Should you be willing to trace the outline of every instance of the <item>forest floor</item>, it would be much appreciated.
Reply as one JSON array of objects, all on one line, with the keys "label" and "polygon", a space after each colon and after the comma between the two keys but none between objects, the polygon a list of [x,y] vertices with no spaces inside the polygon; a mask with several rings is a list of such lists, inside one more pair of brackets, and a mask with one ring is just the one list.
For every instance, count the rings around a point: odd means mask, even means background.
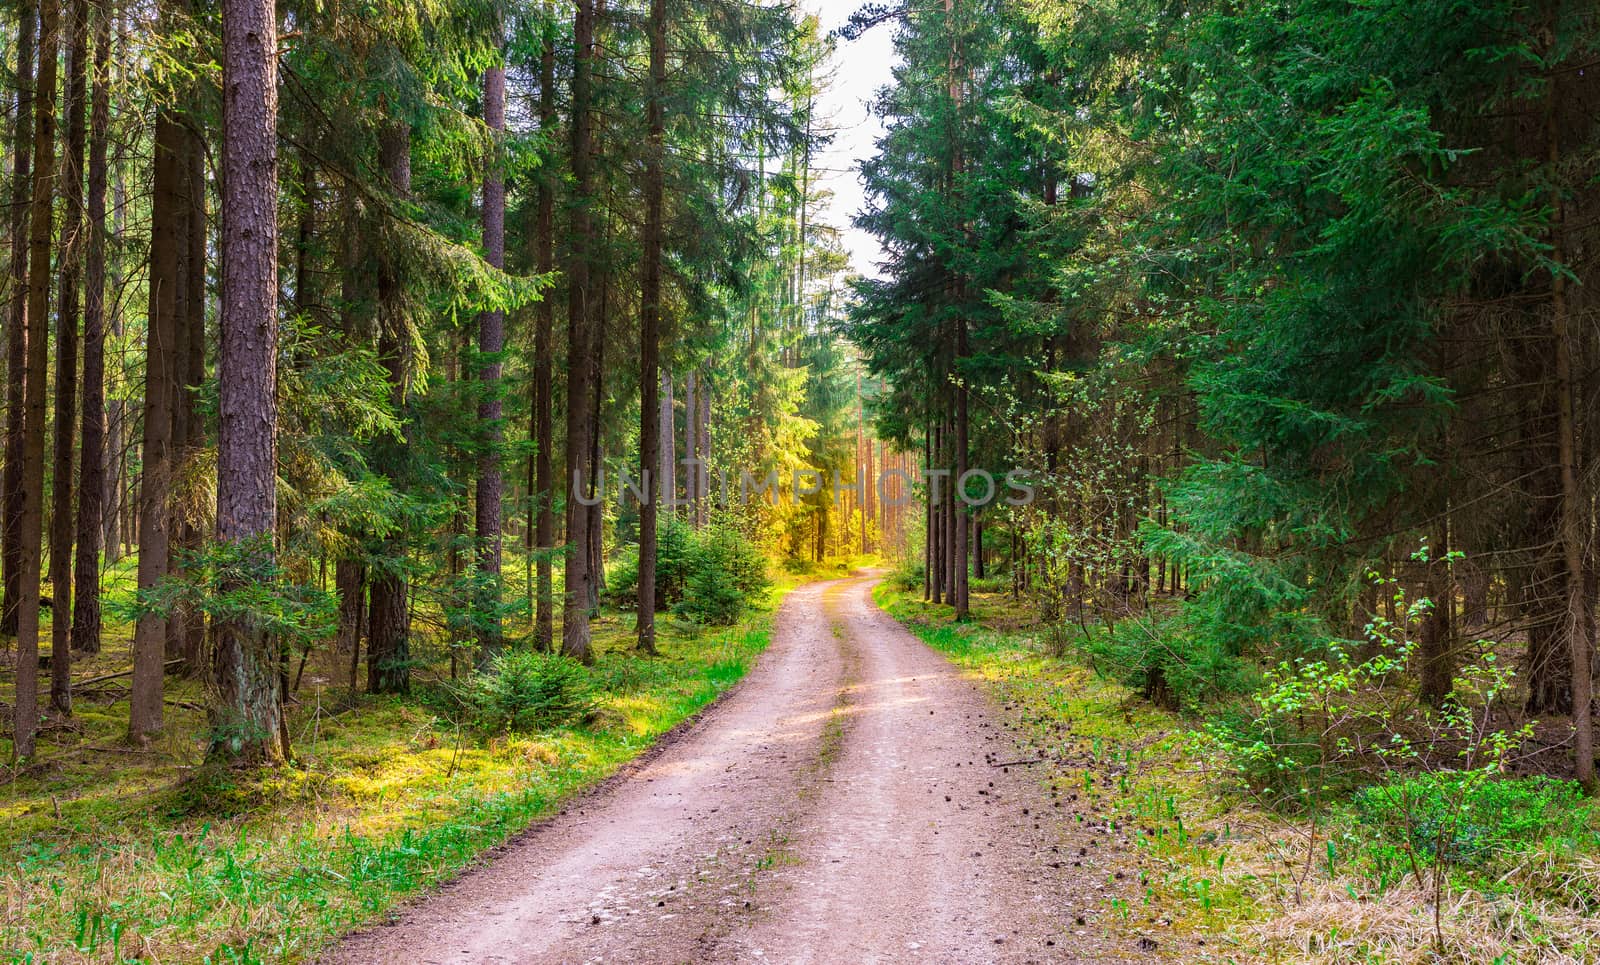
[{"label": "forest floor", "polygon": [[[1551,840],[1451,883],[1436,933],[1428,897],[1406,883],[1377,885],[1359,867],[1366,833],[1348,808],[1319,825],[1230,792],[1201,722],[1164,712],[1095,672],[1080,647],[1039,625],[1025,601],[975,591],[972,620],[961,623],[894,581],[859,576],[790,588],[846,569],[789,573],[772,597],[788,601],[724,632],[663,623],[664,660],[632,654],[629,616],[608,610],[596,623],[598,715],[582,724],[528,735],[465,735],[435,713],[426,696],[449,662],[436,651],[414,697],[349,700],[336,660],[313,659],[293,713],[298,761],[268,779],[246,781],[202,768],[203,696],[193,683],[170,677],[167,737],[145,752],[121,744],[127,702],[108,689],[81,693],[75,718],[44,733],[40,760],[16,775],[0,769],[0,962],[280,962],[326,954],[330,963],[492,961],[1148,961],[1435,962],[1440,940],[1452,962],[1592,962],[1600,921],[1589,916],[1600,882],[1593,833]],[[118,637],[79,673],[99,675],[126,663],[126,641]]]},{"label": "forest floor", "polygon": [[[1137,896],[1137,856],[1126,830],[1109,819],[1098,790],[1043,779],[1008,712],[978,683],[883,612],[870,596],[877,579],[860,577],[805,586],[791,594],[779,615],[771,645],[754,671],[702,720],[618,781],[513,843],[491,863],[414,904],[391,922],[354,935],[325,959],[332,963],[851,961],[1021,962],[1146,960],[1157,950],[1179,951],[1167,934],[1154,937],[1117,912]],[[1112,782],[1116,768],[1107,760],[1103,781]]]},{"label": "forest floor", "polygon": [[[348,654],[316,654],[306,668],[290,715],[296,758],[292,764],[262,778],[204,767],[205,695],[194,680],[168,676],[165,732],[151,748],[133,749],[124,742],[127,717],[125,677],[81,690],[71,720],[53,722],[41,735],[39,758],[18,773],[0,766],[0,962],[277,962],[302,959],[420,889],[451,878],[491,849],[616,772],[735,685],[767,645],[777,602],[808,574],[788,574],[772,591],[771,600],[736,627],[700,629],[671,618],[658,623],[662,658],[644,659],[633,652],[632,615],[607,608],[594,623],[597,664],[589,673],[599,706],[590,721],[537,733],[483,735],[452,725],[430,696],[449,675],[447,651],[425,630],[413,652],[420,660],[411,697],[348,697]],[[79,680],[126,670],[130,629],[114,609],[103,652],[74,668]],[[131,597],[132,566],[108,574],[108,594],[114,605]],[[14,676],[0,672],[0,716],[9,707]],[[419,607],[418,627],[438,623]]]},{"label": "forest floor", "polygon": [[1174,952],[1184,961],[1286,961],[1346,965],[1373,963],[1571,963],[1600,961],[1600,920],[1591,913],[1600,899],[1600,813],[1586,806],[1553,822],[1532,803],[1466,819],[1459,834],[1489,834],[1503,822],[1550,823],[1549,836],[1497,851],[1485,864],[1452,867],[1443,891],[1420,888],[1405,874],[1387,882],[1373,871],[1373,856],[1385,854],[1385,837],[1349,801],[1320,814],[1277,809],[1242,791],[1208,731],[1207,717],[1170,714],[1096,671],[1083,640],[1042,625],[1028,603],[999,592],[973,592],[971,621],[953,623],[950,608],[922,602],[919,591],[886,580],[873,594],[888,613],[993,693],[1036,781],[1082,794],[1073,819],[1104,828],[1103,843],[1124,849],[1117,867],[1096,873],[1129,874],[1132,888],[1105,896],[1111,920],[1157,955]]}]

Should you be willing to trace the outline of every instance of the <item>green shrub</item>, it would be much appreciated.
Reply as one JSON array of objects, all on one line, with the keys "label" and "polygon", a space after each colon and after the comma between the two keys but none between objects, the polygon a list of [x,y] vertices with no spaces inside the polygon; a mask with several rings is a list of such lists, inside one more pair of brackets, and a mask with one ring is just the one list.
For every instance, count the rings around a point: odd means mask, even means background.
[{"label": "green shrub", "polygon": [[[675,515],[661,515],[657,529],[657,567],[656,572],[657,604],[658,608],[669,608],[683,598],[688,581],[692,562],[697,552],[697,535],[688,523]],[[608,575],[608,597],[618,606],[634,606],[637,600],[638,566],[638,546],[632,543],[623,552]]]},{"label": "green shrub", "polygon": [[983,579],[973,578],[969,581],[969,588],[971,592],[982,593],[1008,593],[1011,589],[1012,578],[1008,573],[988,574]]},{"label": "green shrub", "polygon": [[770,586],[764,556],[733,527],[714,524],[697,533],[689,559],[685,592],[672,609],[675,614],[701,624],[729,625],[737,621],[752,600],[765,593]]},{"label": "green shrub", "polygon": [[747,606],[746,596],[727,581],[719,579],[713,572],[707,571],[692,576],[688,594],[672,608],[673,614],[698,624],[707,625],[730,625],[736,622]]},{"label": "green shrub", "polygon": [[[658,531],[657,607],[702,625],[727,625],[736,622],[753,600],[765,593],[769,586],[766,557],[734,525],[718,522],[696,531],[676,516],[663,518]],[[619,605],[628,606],[636,603],[638,578],[637,547],[633,547],[617,562],[608,577],[608,596]]]},{"label": "green shrub", "polygon": [[521,732],[547,729],[580,722],[592,714],[596,706],[593,687],[586,669],[579,663],[561,655],[527,650],[509,650],[497,656],[486,670],[471,677],[465,697],[474,723],[485,730]]},{"label": "green shrub", "polygon": [[1375,837],[1374,855],[1380,856],[1384,847],[1413,850],[1430,861],[1437,857],[1453,864],[1476,865],[1497,854],[1517,851],[1546,839],[1576,834],[1587,828],[1592,805],[1577,783],[1540,776],[1472,782],[1459,772],[1443,772],[1404,778],[1363,789],[1354,796],[1353,804],[1358,824]]},{"label": "green shrub", "polygon": [[1234,701],[1206,709],[1206,731],[1216,742],[1234,776],[1248,788],[1276,806],[1293,810],[1311,803],[1301,795],[1305,788],[1317,788],[1321,797],[1334,797],[1348,793],[1363,780],[1355,769],[1324,760],[1317,733],[1295,717],[1284,718],[1260,712],[1259,707],[1247,701]]},{"label": "green shrub", "polygon": [[923,567],[924,563],[922,556],[908,553],[898,561],[884,581],[890,588],[898,592],[908,592],[921,589],[924,577]]},{"label": "green shrub", "polygon": [[605,600],[612,605],[623,608],[633,607],[636,603],[638,572],[638,545],[629,544],[618,547],[606,572],[605,587],[603,593]]},{"label": "green shrub", "polygon": [[1148,699],[1168,709],[1193,708],[1220,698],[1246,693],[1255,679],[1250,665],[1232,645],[1194,625],[1186,616],[1160,621],[1142,620],[1095,627],[1087,637],[1087,649],[1097,668],[1142,693]]}]

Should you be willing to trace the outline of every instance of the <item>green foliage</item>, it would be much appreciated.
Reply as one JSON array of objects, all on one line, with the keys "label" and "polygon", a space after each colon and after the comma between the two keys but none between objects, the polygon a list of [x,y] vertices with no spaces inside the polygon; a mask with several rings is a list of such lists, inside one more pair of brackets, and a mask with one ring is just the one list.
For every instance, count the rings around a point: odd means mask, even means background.
[{"label": "green foliage", "polygon": [[587,670],[582,664],[559,654],[519,649],[505,651],[495,657],[487,668],[471,677],[460,692],[471,724],[485,731],[520,733],[534,732],[580,722],[592,714],[597,706],[595,691]]},{"label": "green foliage", "polygon": [[741,617],[750,603],[765,594],[770,587],[764,556],[736,530],[726,525],[711,525],[696,534],[687,562],[684,595],[671,607],[674,614],[704,625],[730,625]]},{"label": "green foliage", "polygon": [[[1211,730],[1236,770],[1255,791],[1316,805],[1357,775],[1382,775],[1420,769],[1472,773],[1482,779],[1499,774],[1517,746],[1531,734],[1531,722],[1512,728],[1493,726],[1498,704],[1511,692],[1516,673],[1500,664],[1492,651],[1458,669],[1450,697],[1435,708],[1420,702],[1412,688],[1401,688],[1418,650],[1415,633],[1434,606],[1426,597],[1409,601],[1394,579],[1380,579],[1372,578],[1391,592],[1403,619],[1395,623],[1376,615],[1367,629],[1369,640],[1363,656],[1346,641],[1329,641],[1323,654],[1282,660],[1268,671],[1241,718],[1217,720]],[[1436,747],[1456,748],[1454,758],[1438,756]],[[1426,563],[1426,546],[1416,556]]]},{"label": "green foliage", "polygon": [[1097,669],[1140,691],[1145,697],[1164,707],[1194,709],[1215,699],[1246,693],[1256,676],[1253,665],[1222,637],[1199,628],[1190,613],[1178,617],[1159,620],[1138,620],[1092,626],[1084,635],[1082,644]]},{"label": "green foliage", "polygon": [[924,581],[924,562],[921,554],[908,553],[900,559],[883,582],[888,588],[898,593],[904,593],[921,588]]},{"label": "green foliage", "polygon": [[1566,838],[1586,831],[1594,806],[1577,783],[1540,776],[1474,781],[1459,773],[1443,772],[1396,778],[1385,783],[1362,789],[1353,798],[1353,811],[1360,827],[1373,839],[1369,851],[1380,866],[1395,866],[1402,855],[1414,851],[1429,860],[1442,859],[1454,864],[1474,865],[1488,862],[1493,856],[1518,851],[1553,837]]},{"label": "green foliage", "polygon": [[[64,755],[51,765],[16,775],[6,788],[12,811],[0,826],[0,848],[8,857],[0,881],[15,913],[0,915],[0,962],[145,961],[285,962],[314,960],[341,935],[381,919],[399,900],[459,874],[482,855],[606,777],[735,684],[768,643],[770,620],[764,615],[729,632],[688,635],[664,627],[661,644],[671,659],[645,660],[619,653],[628,644],[616,634],[589,676],[602,711],[581,727],[556,727],[533,734],[480,734],[409,700],[377,697],[340,711],[302,691],[302,703],[289,705],[297,760],[271,771],[244,771],[215,765],[196,769],[189,728],[202,720],[197,683],[179,677],[169,681],[169,726],[174,736],[109,768],[97,756]],[[75,714],[76,739],[116,747],[126,721],[85,700]]]},{"label": "green foliage", "polygon": [[212,541],[198,551],[182,555],[183,569],[162,579],[156,586],[139,592],[131,607],[120,605],[115,597],[107,599],[107,611],[131,623],[146,612],[165,617],[175,612],[201,613],[213,621],[236,621],[256,626],[281,642],[304,648],[333,634],[337,618],[337,600],[331,593],[291,578],[271,554],[271,536],[234,543]]},{"label": "green foliage", "polygon": [[[717,520],[697,531],[679,516],[663,516],[658,527],[657,600],[659,608],[702,625],[730,625],[770,588],[765,555],[731,522]],[[631,547],[609,574],[608,592],[615,601],[626,606],[637,597],[637,547]]]}]

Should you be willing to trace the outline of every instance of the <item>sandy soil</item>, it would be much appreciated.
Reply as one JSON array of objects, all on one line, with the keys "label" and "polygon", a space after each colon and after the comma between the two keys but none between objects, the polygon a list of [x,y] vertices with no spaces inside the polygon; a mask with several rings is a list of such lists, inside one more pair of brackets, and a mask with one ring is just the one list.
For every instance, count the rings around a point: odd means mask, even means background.
[{"label": "sandy soil", "polygon": [[692,725],[617,780],[505,847],[490,863],[402,910],[392,922],[351,936],[324,959],[328,963],[761,962],[1019,962],[1124,960],[1139,957],[1136,948],[1096,927],[1106,910],[1108,867],[1079,859],[1086,831],[1064,821],[1024,766],[1003,767],[1018,751],[983,690],[872,604],[870,576],[804,586],[790,595],[779,615],[772,645],[744,682]]}]

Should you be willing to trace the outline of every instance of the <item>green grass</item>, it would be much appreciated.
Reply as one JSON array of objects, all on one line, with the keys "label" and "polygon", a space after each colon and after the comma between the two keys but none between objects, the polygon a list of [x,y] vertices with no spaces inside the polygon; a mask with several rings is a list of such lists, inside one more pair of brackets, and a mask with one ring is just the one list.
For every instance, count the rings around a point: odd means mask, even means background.
[{"label": "green grass", "polygon": [[[1039,758],[1038,777],[1052,792],[1076,796],[1080,823],[1100,823],[1127,834],[1134,850],[1130,870],[1138,877],[1134,898],[1107,898],[1112,919],[1134,926],[1165,922],[1158,931],[1194,935],[1224,932],[1263,913],[1254,900],[1221,878],[1235,834],[1223,816],[1228,807],[1211,795],[1194,764],[1194,736],[1180,719],[1160,710],[1117,683],[1097,675],[1078,658],[1050,656],[1052,645],[1024,608],[1002,594],[972,594],[970,622],[952,622],[949,607],[926,604],[915,591],[894,588],[885,582],[875,590],[876,602],[916,635],[987,686],[1013,719],[1024,745],[1023,758]],[[1207,958],[1209,948],[1196,948],[1196,958]]]},{"label": "green grass", "polygon": [[[1128,836],[1137,894],[1108,900],[1111,917],[1150,935],[1172,934],[1187,961],[1267,960],[1348,963],[1434,961],[1431,894],[1394,874],[1386,882],[1363,855],[1383,846],[1386,831],[1351,802],[1311,822],[1306,816],[1279,812],[1240,794],[1199,721],[1162,711],[1089,667],[1085,642],[1053,638],[1024,607],[1001,594],[973,594],[971,622],[954,623],[949,608],[922,603],[918,591],[885,581],[874,593],[880,605],[923,640],[992,688],[1036,758],[1038,778],[1052,789],[1078,794],[1088,818]],[[1594,827],[1599,809],[1567,805],[1560,816],[1501,803],[1499,815],[1484,807],[1472,820],[1493,824],[1493,833],[1472,824],[1474,840],[1518,832],[1524,839],[1480,867],[1457,867],[1450,880],[1443,914],[1447,961],[1480,962],[1594,961],[1600,935],[1600,831]],[[1496,801],[1546,800],[1536,786],[1505,785],[1493,794]]]},{"label": "green grass", "polygon": [[46,733],[38,765],[11,780],[0,803],[0,960],[15,962],[142,961],[274,962],[304,959],[347,930],[377,918],[405,896],[455,875],[479,855],[599,782],[736,683],[768,643],[774,605],[796,580],[775,586],[767,605],[739,627],[711,632],[664,620],[656,660],[631,654],[632,616],[610,612],[596,622],[597,665],[590,671],[601,704],[590,724],[533,734],[475,738],[430,713],[421,699],[370,698],[343,710],[344,688],[312,668],[292,714],[296,762],[266,776],[218,772],[203,766],[201,695],[193,684],[169,680],[167,737],[149,751],[132,751],[120,743],[127,702],[80,700],[72,729]]}]

